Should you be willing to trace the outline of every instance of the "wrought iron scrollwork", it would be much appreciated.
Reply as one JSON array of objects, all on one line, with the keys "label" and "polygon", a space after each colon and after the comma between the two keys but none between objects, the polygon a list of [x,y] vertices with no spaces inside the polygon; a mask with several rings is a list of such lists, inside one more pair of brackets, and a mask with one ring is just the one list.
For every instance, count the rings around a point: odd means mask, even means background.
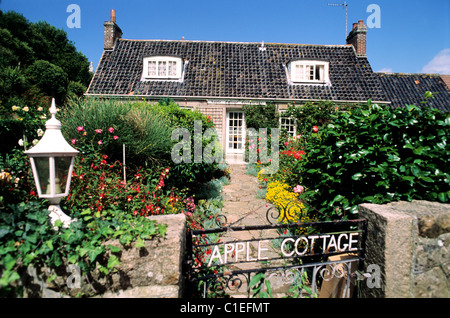
[{"label": "wrought iron scrollwork", "polygon": [[271,224],[283,224],[292,222],[296,222],[306,217],[306,211],[304,203],[298,200],[294,200],[289,202],[284,206],[275,207],[277,206],[272,206],[268,209],[266,213],[266,217],[267,221]]},{"label": "wrought iron scrollwork", "polygon": [[217,221],[215,222],[218,227],[225,227],[227,225],[228,221],[225,215],[220,214],[219,216],[218,214],[215,220]]}]

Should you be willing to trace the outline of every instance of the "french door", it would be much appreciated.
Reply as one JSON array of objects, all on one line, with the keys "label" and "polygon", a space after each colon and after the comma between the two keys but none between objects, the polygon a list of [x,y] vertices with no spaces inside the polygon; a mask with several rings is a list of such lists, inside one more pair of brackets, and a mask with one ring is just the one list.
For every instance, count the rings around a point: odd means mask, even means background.
[{"label": "french door", "polygon": [[244,113],[241,111],[231,111],[227,113],[226,138],[226,154],[244,154],[245,138],[245,126]]}]

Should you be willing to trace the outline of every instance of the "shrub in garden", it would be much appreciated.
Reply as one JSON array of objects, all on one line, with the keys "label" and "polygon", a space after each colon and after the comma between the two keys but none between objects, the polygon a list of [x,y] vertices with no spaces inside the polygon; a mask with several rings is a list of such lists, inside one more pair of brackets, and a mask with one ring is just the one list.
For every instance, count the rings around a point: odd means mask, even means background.
[{"label": "shrub in garden", "polygon": [[330,123],[312,136],[305,145],[306,156],[302,159],[298,172],[300,177],[299,183],[308,190],[303,196],[315,207],[332,218],[340,211],[356,213],[358,204],[365,202],[380,204],[396,200],[410,200],[415,199],[448,202],[450,190],[450,147],[448,143],[450,123],[450,115],[428,107],[407,106],[403,108],[392,109],[387,106],[372,105],[369,100],[368,105],[351,111],[339,112],[333,115]]},{"label": "shrub in garden", "polygon": [[[138,217],[117,210],[113,217],[92,219],[88,222],[82,219],[75,221],[66,229],[56,222],[55,227],[50,223],[47,208],[43,203],[37,202],[22,203],[16,204],[11,204],[0,209],[0,296],[5,297],[22,297],[23,287],[28,285],[26,271],[29,266],[37,268],[47,267],[50,271],[47,277],[50,282],[62,273],[67,273],[66,265],[75,264],[80,267],[82,276],[87,275],[92,280],[90,273],[95,269],[100,271],[101,275],[107,275],[120,262],[117,254],[122,248],[103,244],[107,239],[116,238],[124,246],[128,246],[132,241],[137,241],[136,246],[142,246],[144,239],[150,239],[157,235],[165,235],[166,227],[143,217]],[[65,279],[62,285],[57,290],[69,293]],[[90,289],[83,293],[93,293]]]},{"label": "shrub in garden", "polygon": [[313,129],[319,129],[329,123],[332,118],[332,115],[339,111],[343,111],[350,110],[357,107],[357,105],[349,104],[337,104],[331,101],[321,101],[317,102],[307,102],[302,105],[297,105],[293,104],[289,105],[285,113],[285,116],[291,117],[296,119],[297,127],[297,135],[309,135]]},{"label": "shrub in garden", "polygon": [[[213,178],[219,178],[225,175],[225,170],[220,168],[220,163],[216,158],[222,158],[222,154],[216,154],[215,149],[221,149],[221,146],[218,142],[218,138],[217,134],[210,136],[205,134],[208,129],[214,129],[214,123],[210,116],[205,116],[198,110],[192,110],[180,108],[172,99],[165,99],[152,106],[156,109],[155,110],[167,119],[173,128],[184,128],[188,130],[191,137],[190,142],[190,162],[173,163],[171,166],[172,172],[176,177],[177,182],[187,187],[201,187],[202,184],[209,181]],[[195,147],[202,150],[202,158],[201,162],[195,158]],[[195,131],[195,122],[201,122],[201,134]],[[212,158],[206,158],[205,155],[207,147],[212,149],[211,154]],[[144,107],[148,107],[147,103]],[[201,140],[201,144],[197,141]],[[208,159],[212,161],[208,163]],[[196,132],[198,136],[195,136]]]},{"label": "shrub in garden", "polygon": [[[168,122],[149,107],[145,108],[137,108],[130,102],[123,102],[111,99],[75,99],[71,104],[64,108],[60,118],[62,125],[63,133],[67,140],[78,140],[80,135],[77,127],[83,127],[83,139],[85,144],[94,145],[100,142],[104,143],[103,147],[104,151],[113,161],[123,159],[123,144],[125,144],[126,158],[126,164],[132,168],[143,166],[163,166],[168,164],[172,142],[170,138],[172,129]],[[111,134],[121,137],[117,142],[106,144],[102,137]]]}]

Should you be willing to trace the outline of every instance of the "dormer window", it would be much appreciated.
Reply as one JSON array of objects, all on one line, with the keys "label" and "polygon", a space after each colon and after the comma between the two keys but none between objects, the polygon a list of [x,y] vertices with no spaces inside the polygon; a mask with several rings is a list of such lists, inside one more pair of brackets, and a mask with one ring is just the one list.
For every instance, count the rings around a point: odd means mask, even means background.
[{"label": "dormer window", "polygon": [[294,83],[316,83],[323,84],[329,82],[329,63],[324,61],[306,60],[299,60],[290,62],[288,69],[291,82]]},{"label": "dormer window", "polygon": [[143,76],[145,79],[178,80],[182,78],[183,63],[182,59],[178,57],[164,56],[154,56],[150,57],[144,58],[143,69]]}]

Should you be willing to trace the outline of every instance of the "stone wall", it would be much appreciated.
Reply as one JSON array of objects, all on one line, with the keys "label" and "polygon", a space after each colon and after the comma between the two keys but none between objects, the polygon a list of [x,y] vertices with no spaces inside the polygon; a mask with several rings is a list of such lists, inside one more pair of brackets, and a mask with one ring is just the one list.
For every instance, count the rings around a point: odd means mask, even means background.
[{"label": "stone wall", "polygon": [[[184,213],[175,215],[167,215],[151,216],[150,219],[155,220],[161,224],[167,224],[167,231],[164,239],[149,240],[145,242],[145,247],[137,248],[132,248],[122,251],[117,273],[112,274],[108,291],[100,296],[103,298],[177,298],[182,296],[184,281],[183,283],[182,266],[186,243],[186,221]],[[120,244],[117,240],[106,244]]]},{"label": "stone wall", "polygon": [[[29,268],[22,278],[22,284],[25,298],[52,298],[75,297],[94,294],[96,298],[181,298],[184,285],[182,271],[186,241],[186,219],[184,214],[162,215],[149,217],[161,224],[167,224],[166,236],[145,241],[145,246],[136,248],[133,242],[129,248],[123,248],[117,239],[103,243],[121,246],[121,250],[118,254],[120,262],[115,271],[106,276],[102,275],[99,271],[92,271],[90,281],[84,276],[80,278],[76,284],[74,273],[67,272],[67,266],[63,264],[57,273],[45,267],[41,268]],[[74,286],[69,286],[69,281]],[[49,277],[57,277],[50,280]]]},{"label": "stone wall", "polygon": [[436,202],[419,201],[405,202],[400,201],[384,205],[364,204],[359,206],[360,217],[368,219],[368,232],[366,246],[366,256],[365,267],[374,264],[380,266],[381,278],[381,288],[368,288],[366,283],[361,284],[361,293],[363,297],[410,298],[428,298],[433,297],[450,298],[450,204],[444,204]]}]

